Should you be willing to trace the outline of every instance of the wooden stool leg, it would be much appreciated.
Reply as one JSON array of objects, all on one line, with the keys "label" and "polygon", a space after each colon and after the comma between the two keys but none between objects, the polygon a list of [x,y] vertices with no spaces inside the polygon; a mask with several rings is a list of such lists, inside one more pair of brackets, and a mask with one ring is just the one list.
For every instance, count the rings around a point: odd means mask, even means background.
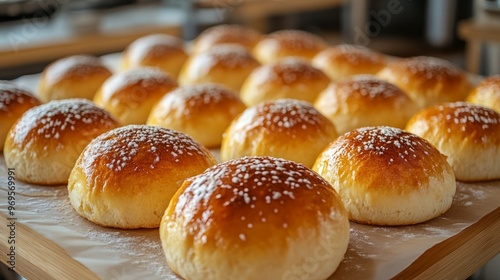
[{"label": "wooden stool leg", "polygon": [[478,74],[479,70],[480,63],[481,47],[481,42],[473,40],[472,40],[467,43],[467,68],[470,73]]}]

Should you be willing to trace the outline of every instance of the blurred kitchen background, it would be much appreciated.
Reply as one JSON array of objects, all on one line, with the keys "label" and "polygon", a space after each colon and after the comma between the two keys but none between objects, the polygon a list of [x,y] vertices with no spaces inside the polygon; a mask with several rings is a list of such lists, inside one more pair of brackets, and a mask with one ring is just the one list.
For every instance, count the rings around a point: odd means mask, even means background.
[{"label": "blurred kitchen background", "polygon": [[[51,61],[69,55],[82,53],[100,55],[121,51],[133,40],[150,33],[166,33],[192,40],[205,28],[220,23],[237,23],[247,25],[264,32],[287,28],[301,29],[321,35],[332,44],[344,43],[357,43],[390,55],[401,57],[423,55],[442,57],[473,73],[484,75],[500,74],[500,0],[436,0],[432,1],[392,0],[287,0],[162,0],[0,0],[0,79],[14,79],[24,75],[38,73]],[[471,278],[476,279],[500,279],[500,259],[498,255],[494,260]]]},{"label": "blurred kitchen background", "polygon": [[487,75],[500,73],[500,2],[496,0],[445,0],[423,1],[401,0],[306,0],[277,0],[271,1],[255,0],[60,0],[0,0],[0,79],[13,79],[22,75],[40,72],[47,63],[64,56],[83,53],[99,55],[120,51],[133,40],[146,34],[159,32],[177,35],[190,40],[205,28],[218,23],[238,23],[251,26],[263,32],[286,28],[302,29],[322,35],[332,44],[345,42],[361,44],[390,55],[399,56],[430,55],[445,58],[471,72]]}]

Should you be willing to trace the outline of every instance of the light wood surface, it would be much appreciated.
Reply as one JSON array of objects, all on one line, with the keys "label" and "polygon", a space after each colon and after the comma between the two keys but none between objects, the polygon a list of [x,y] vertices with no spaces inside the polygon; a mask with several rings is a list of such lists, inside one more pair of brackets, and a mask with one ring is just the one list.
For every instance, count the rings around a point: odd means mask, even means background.
[{"label": "light wood surface", "polygon": [[493,42],[500,43],[500,20],[495,20],[487,19],[489,20],[468,19],[459,23],[458,28],[458,35],[463,39],[467,41],[467,70],[472,73],[478,73],[480,64],[481,48],[482,43]]},{"label": "light wood surface", "polygon": [[434,246],[423,254],[409,267],[397,275],[394,279],[464,279],[470,276],[487,262],[495,256],[500,253],[500,208],[498,208],[487,215],[471,226],[454,236]]},{"label": "light wood surface", "polygon": [[[53,242],[16,220],[16,242],[15,246],[16,258],[16,267],[15,271],[24,277],[31,280],[43,280],[52,279],[59,280],[83,279],[90,280],[99,279],[93,272],[79,262],[70,257],[64,250]],[[8,229],[6,226],[10,221],[4,213],[0,213],[0,237],[0,255],[6,256],[11,245],[7,244]],[[4,257],[0,260],[9,267]]]},{"label": "light wood surface", "polygon": [[[482,266],[489,260],[500,252],[500,207],[493,211],[459,233],[434,246],[423,254],[407,268],[397,275],[394,279],[465,279]],[[94,273],[71,257],[60,247],[53,242],[19,222],[16,222],[16,243],[25,245],[16,247],[16,266],[18,273],[29,279],[99,279]],[[0,243],[0,252],[4,257],[8,251],[8,245],[5,238],[1,238]],[[4,225],[8,224],[7,216],[0,212],[0,223]],[[0,232],[0,236],[7,236],[6,227],[2,225]],[[6,263],[5,259],[1,258],[2,262]]]},{"label": "light wood surface", "polygon": [[9,48],[4,49],[0,49],[0,67],[8,67],[40,62],[52,61],[58,58],[75,54],[85,53],[86,54],[100,54],[119,51],[123,50],[123,48],[136,39],[149,34],[156,33],[163,33],[178,36],[181,34],[181,26],[163,26],[159,27],[142,28],[113,34],[96,33],[80,35],[54,42],[47,42],[43,44],[34,44],[17,51]]}]

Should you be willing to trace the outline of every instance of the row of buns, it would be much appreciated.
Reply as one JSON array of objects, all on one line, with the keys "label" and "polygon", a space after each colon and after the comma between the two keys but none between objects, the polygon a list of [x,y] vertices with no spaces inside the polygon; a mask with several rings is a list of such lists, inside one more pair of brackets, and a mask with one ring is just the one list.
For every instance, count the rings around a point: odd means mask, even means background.
[{"label": "row of buns", "polygon": [[[156,47],[150,56],[143,57],[149,42],[168,42],[175,50],[183,49],[182,42],[162,36],[135,41],[125,52],[122,67],[131,69],[117,73],[106,72],[98,59],[83,56],[70,58],[41,77],[39,96],[54,77],[64,77],[44,102],[91,87],[94,93],[83,97],[94,100],[74,99],[56,100],[43,104],[26,91],[11,83],[0,83],[2,124],[7,123],[4,154],[8,166],[15,167],[18,179],[37,184],[68,184],[69,201],[80,215],[102,226],[122,228],[160,228],[160,235],[167,262],[172,270],[185,279],[218,279],[295,278],[298,271],[306,279],[324,279],[333,273],[342,260],[349,241],[349,220],[372,225],[405,225],[423,222],[438,216],[450,208],[456,189],[456,181],[500,180],[500,114],[494,110],[464,102],[451,102],[465,99],[472,87],[464,73],[450,64],[434,58],[421,57],[391,61],[384,56],[363,48],[347,46],[328,47],[319,37],[299,31],[285,31],[263,36],[236,25],[209,29],[196,40],[191,54],[184,57],[188,64],[202,57],[197,69],[179,65],[177,74],[160,72],[163,54],[171,52],[169,48]],[[469,101],[497,105],[500,80],[492,76],[483,82],[469,95]],[[215,76],[227,84],[221,85],[212,80],[181,82],[184,70],[197,75],[207,70],[207,66],[225,64],[230,69]],[[252,76],[256,82],[255,95],[270,91],[253,104],[245,98]],[[246,59],[256,65],[243,80],[235,65]],[[220,148],[222,163],[218,164],[209,150],[203,146]],[[329,57],[340,65],[330,72],[321,66]],[[92,73],[94,65],[100,74],[86,82],[78,80]],[[85,63],[91,67],[71,68],[71,60]],[[335,48],[346,54],[341,58],[333,54]],[[276,48],[288,41],[290,49]],[[227,61],[228,54],[243,54]],[[271,55],[257,56],[256,49]],[[220,63],[212,60],[218,56],[225,57]],[[149,65],[139,65],[142,56]],[[323,249],[321,258],[314,254]],[[341,68],[350,62],[354,67]],[[217,42],[226,45],[213,48]]]}]

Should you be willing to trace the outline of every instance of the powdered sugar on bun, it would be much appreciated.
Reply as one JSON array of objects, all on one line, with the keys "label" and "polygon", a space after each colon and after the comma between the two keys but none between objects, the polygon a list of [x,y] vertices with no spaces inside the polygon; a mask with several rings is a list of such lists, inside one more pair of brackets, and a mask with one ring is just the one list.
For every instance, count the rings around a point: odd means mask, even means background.
[{"label": "powdered sugar on bun", "polygon": [[[261,278],[278,279],[290,279],[294,274],[289,268],[301,269],[319,243],[332,254],[315,261],[318,269],[304,273],[311,279],[325,279],[333,273],[341,260],[347,246],[348,234],[348,225],[345,211],[335,192],[327,182],[303,165],[282,159],[267,157],[249,157],[226,162],[207,169],[204,173],[186,180],[174,197],[165,214],[160,229],[160,234],[167,261],[172,270],[187,279],[203,278],[208,279],[257,279]],[[197,258],[190,258],[191,254],[196,254]],[[290,210],[296,214],[290,216]]]},{"label": "powdered sugar on bun", "polygon": [[333,142],[320,154],[313,168],[330,183],[340,195],[349,213],[349,218],[356,222],[379,225],[405,225],[423,222],[438,216],[448,210],[451,205],[456,189],[456,184],[454,174],[450,166],[446,161],[446,157],[427,141],[413,134],[394,128],[381,126],[360,128],[346,133]]},{"label": "powdered sugar on bun", "polygon": [[442,153],[446,155],[448,161],[453,168],[457,179],[465,181],[470,181],[491,180],[500,178],[500,164],[498,160],[500,157],[500,114],[493,110],[488,108],[463,102],[456,102],[433,106],[421,111],[411,118],[406,127],[407,130],[420,136],[426,139],[439,149]]}]

